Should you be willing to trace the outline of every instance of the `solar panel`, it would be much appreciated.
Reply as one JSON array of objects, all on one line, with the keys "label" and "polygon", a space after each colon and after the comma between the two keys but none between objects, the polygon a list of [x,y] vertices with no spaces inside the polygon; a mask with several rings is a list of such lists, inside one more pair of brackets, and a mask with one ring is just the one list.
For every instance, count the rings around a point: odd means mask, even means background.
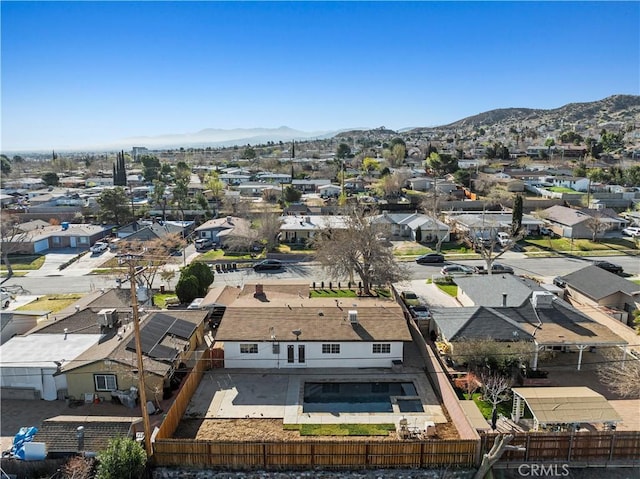
[{"label": "solar panel", "polygon": [[[165,361],[174,361],[178,354],[178,349],[159,344],[168,335],[183,339],[188,340],[196,329],[196,325],[190,322],[176,318],[164,313],[157,313],[152,316],[143,326],[140,331],[140,340],[142,353],[152,358]],[[136,352],[135,337],[127,344],[126,349]]]}]

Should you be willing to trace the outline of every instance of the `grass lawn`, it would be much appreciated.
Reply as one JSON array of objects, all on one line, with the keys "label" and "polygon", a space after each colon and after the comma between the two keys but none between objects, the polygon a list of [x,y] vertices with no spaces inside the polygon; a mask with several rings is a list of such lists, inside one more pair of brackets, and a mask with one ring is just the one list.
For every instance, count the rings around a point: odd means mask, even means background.
[{"label": "grass lawn", "polygon": [[[45,261],[45,255],[9,255],[9,260],[11,265],[14,270],[37,270],[41,268]],[[6,264],[0,264],[0,271],[6,271],[7,269]]]},{"label": "grass lawn", "polygon": [[617,254],[622,251],[626,251],[636,249],[635,243],[631,240],[620,238],[606,238],[596,242],[586,239],[574,239],[572,244],[571,239],[567,238],[548,238],[524,239],[524,247],[527,252],[534,252],[542,250],[567,251],[572,251],[576,254],[580,254],[580,252],[597,252],[599,255],[608,253]]},{"label": "grass lawn", "polygon": [[283,254],[287,254],[291,253],[296,254],[312,254],[316,251],[308,248],[306,245],[295,245],[281,244],[277,246],[276,251]]},{"label": "grass lawn", "polygon": [[16,309],[19,311],[46,311],[54,313],[58,312],[70,306],[83,297],[84,295],[72,293],[73,294],[67,294],[47,295],[40,297],[36,300]]},{"label": "grass lawn", "polygon": [[[14,277],[23,277],[27,275],[28,271],[14,271],[13,276]],[[2,271],[0,274],[0,278],[4,278],[8,276],[8,275],[7,271]]]},{"label": "grass lawn", "polygon": [[552,192],[563,193],[570,193],[581,194],[581,192],[579,192],[570,188],[566,187],[553,186],[555,187],[551,187],[545,188],[548,190]]},{"label": "grass lawn", "polygon": [[[481,400],[482,393],[475,393],[471,396],[474,402],[478,407],[485,418],[489,421],[491,421],[492,411],[493,411],[491,403]],[[512,410],[512,400],[503,402],[497,405],[498,413],[506,417],[510,417]]]},{"label": "grass lawn", "polygon": [[395,424],[288,424],[283,426],[285,430],[298,430],[301,436],[387,436],[389,432],[395,430]]},{"label": "grass lawn", "polygon": [[436,283],[436,286],[441,290],[450,296],[455,297],[457,296],[457,289],[458,289],[457,285],[453,284],[448,284]]},{"label": "grass lawn", "polygon": [[92,270],[90,274],[100,275],[117,274],[124,273],[128,271],[128,268],[98,268],[100,269],[96,269]]}]

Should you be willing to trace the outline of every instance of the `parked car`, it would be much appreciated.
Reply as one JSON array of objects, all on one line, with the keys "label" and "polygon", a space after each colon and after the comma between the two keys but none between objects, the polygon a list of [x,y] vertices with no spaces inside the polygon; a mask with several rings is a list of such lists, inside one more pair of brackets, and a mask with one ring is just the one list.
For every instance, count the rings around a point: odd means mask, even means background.
[{"label": "parked car", "polygon": [[640,237],[640,227],[628,227],[624,229],[623,228],[622,233],[623,235],[633,237]]},{"label": "parked car", "polygon": [[15,299],[15,296],[4,288],[0,288],[0,304],[3,310],[9,307],[11,300]]},{"label": "parked car", "polygon": [[615,274],[622,274],[624,270],[622,266],[607,261],[603,261],[597,260],[592,262],[594,265],[599,267],[605,270]]},{"label": "parked car", "polygon": [[[491,267],[491,274],[514,274],[514,270],[510,267],[499,263],[493,263]],[[475,269],[478,274],[487,274],[487,270],[484,266],[480,266]]]},{"label": "parked car", "polygon": [[421,304],[421,302],[419,298],[415,292],[406,290],[408,291],[402,291],[400,295],[404,303],[409,307],[413,306],[417,306]]},{"label": "parked car", "polygon": [[416,258],[416,263],[418,264],[439,263],[443,263],[445,258],[442,254],[436,253],[428,253],[423,255]]},{"label": "parked car", "polygon": [[409,308],[409,311],[413,318],[418,319],[428,319],[431,317],[431,313],[429,309],[426,305],[417,305]]},{"label": "parked car", "polygon": [[445,276],[464,275],[469,275],[474,273],[474,269],[470,267],[458,264],[450,264],[441,268],[440,273]]},{"label": "parked car", "polygon": [[201,309],[201,304],[204,300],[204,298],[200,297],[202,298],[195,298],[187,307],[187,309],[193,310],[194,309],[196,310]]},{"label": "parked car", "polygon": [[562,277],[554,277],[553,282],[554,285],[560,287],[560,288],[564,288],[566,287],[566,283]]},{"label": "parked car", "polygon": [[512,243],[512,240],[509,234],[505,232],[499,232],[497,235],[497,239],[501,246],[505,247]]},{"label": "parked car", "polygon": [[194,243],[196,250],[205,250],[212,247],[214,244],[211,238],[201,238],[197,239]]},{"label": "parked car", "polygon": [[541,235],[546,236],[553,236],[553,232],[550,228],[542,226],[539,230]]},{"label": "parked car", "polygon": [[279,260],[275,259],[265,259],[253,265],[254,272],[255,271],[282,270],[284,267],[283,263]]},{"label": "parked car", "polygon": [[99,254],[105,251],[109,248],[109,244],[107,242],[101,241],[97,241],[92,247],[91,245],[90,251],[94,254]]}]

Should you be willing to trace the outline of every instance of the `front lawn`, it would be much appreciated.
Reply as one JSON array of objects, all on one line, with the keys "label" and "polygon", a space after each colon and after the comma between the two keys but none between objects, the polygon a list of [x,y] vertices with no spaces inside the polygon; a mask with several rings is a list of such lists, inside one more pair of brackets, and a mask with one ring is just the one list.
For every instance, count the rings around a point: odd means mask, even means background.
[{"label": "front lawn", "polygon": [[72,305],[84,296],[76,293],[68,294],[46,295],[16,309],[18,311],[45,311],[55,313],[60,311]]},{"label": "front lawn", "polygon": [[395,424],[386,424],[286,424],[283,426],[285,430],[298,430],[301,436],[388,436],[390,431],[395,431]]},{"label": "front lawn", "polygon": [[179,299],[177,297],[175,293],[158,293],[153,295],[153,304],[158,307],[162,309],[166,309],[167,304],[172,304],[179,303]]},{"label": "front lawn", "polygon": [[[14,270],[37,270],[41,268],[45,261],[45,255],[9,255],[9,261],[11,265]],[[0,271],[6,271],[7,269],[6,265],[3,262],[0,266]]]},{"label": "front lawn", "polygon": [[583,194],[585,194],[577,191],[567,187],[553,186],[555,187],[551,187],[545,188],[548,190],[552,192],[562,193]]},{"label": "front lawn", "polygon": [[452,297],[456,297],[457,295],[457,290],[458,288],[456,284],[455,284],[436,283],[436,286],[445,293]]},{"label": "front lawn", "polygon": [[527,238],[523,241],[526,252],[534,252],[542,250],[549,251],[572,251],[578,254],[581,252],[596,252],[599,254],[605,254],[609,252],[615,254],[625,251],[636,249],[636,246],[632,239],[616,238],[604,238],[596,242],[586,239],[574,239],[572,244],[571,238],[553,238],[548,237],[544,238]]}]

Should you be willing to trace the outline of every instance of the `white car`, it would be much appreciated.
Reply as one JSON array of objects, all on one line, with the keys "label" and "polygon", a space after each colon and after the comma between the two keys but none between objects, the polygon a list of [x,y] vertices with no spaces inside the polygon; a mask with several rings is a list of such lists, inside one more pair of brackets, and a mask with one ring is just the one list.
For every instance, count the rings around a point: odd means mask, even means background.
[{"label": "white car", "polygon": [[107,250],[109,246],[110,245],[106,242],[99,241],[94,244],[90,249],[91,252],[97,254],[101,253]]},{"label": "white car", "polygon": [[634,237],[640,237],[640,227],[628,227],[622,230],[622,234],[627,236]]},{"label": "white car", "polygon": [[0,304],[2,308],[3,309],[4,309],[8,308],[11,300],[15,299],[15,296],[13,295],[5,289],[1,287],[0,292]]}]

